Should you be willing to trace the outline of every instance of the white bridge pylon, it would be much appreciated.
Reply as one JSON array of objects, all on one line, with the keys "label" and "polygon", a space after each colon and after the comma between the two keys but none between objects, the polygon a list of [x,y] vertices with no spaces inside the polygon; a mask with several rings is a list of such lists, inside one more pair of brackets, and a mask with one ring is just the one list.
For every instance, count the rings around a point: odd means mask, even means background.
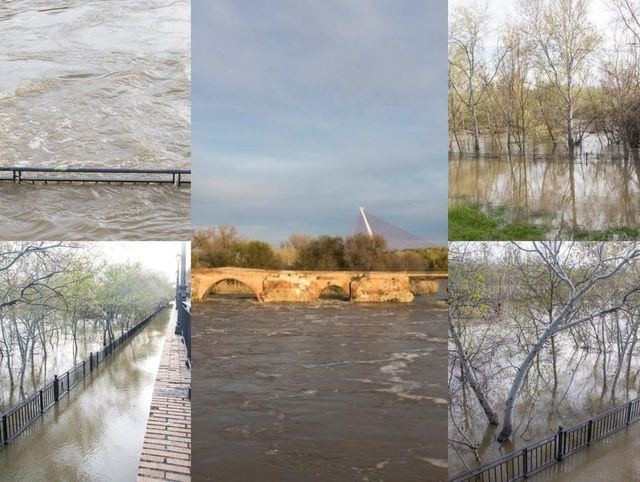
[{"label": "white bridge pylon", "polygon": [[359,207],[359,212],[356,221],[356,225],[352,232],[365,234],[370,237],[379,236],[385,239],[391,249],[396,250],[424,248],[432,244],[423,239],[376,216],[366,211],[363,207]]},{"label": "white bridge pylon", "polygon": [[363,207],[360,207],[359,209],[364,223],[368,234],[371,237],[373,237],[373,233]]}]

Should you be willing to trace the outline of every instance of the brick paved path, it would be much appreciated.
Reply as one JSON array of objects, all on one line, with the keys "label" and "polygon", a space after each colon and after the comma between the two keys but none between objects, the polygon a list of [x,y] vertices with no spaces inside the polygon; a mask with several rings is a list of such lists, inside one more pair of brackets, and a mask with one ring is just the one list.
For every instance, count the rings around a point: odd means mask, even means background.
[{"label": "brick paved path", "polygon": [[173,334],[177,315],[173,312],[156,379],[138,472],[138,481],[191,481],[191,401],[188,394],[191,378],[190,370],[185,366],[186,352],[181,336]]}]

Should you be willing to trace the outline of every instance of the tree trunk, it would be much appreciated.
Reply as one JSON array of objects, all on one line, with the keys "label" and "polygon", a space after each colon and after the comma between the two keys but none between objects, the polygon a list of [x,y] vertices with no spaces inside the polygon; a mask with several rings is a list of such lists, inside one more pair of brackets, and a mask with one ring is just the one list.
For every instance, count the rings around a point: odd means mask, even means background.
[{"label": "tree trunk", "polygon": [[461,364],[463,377],[472,389],[487,418],[488,422],[493,425],[497,425],[499,421],[498,417],[486,397],[476,378],[472,368],[468,362],[461,342],[451,322],[449,325],[449,332],[458,352]]}]

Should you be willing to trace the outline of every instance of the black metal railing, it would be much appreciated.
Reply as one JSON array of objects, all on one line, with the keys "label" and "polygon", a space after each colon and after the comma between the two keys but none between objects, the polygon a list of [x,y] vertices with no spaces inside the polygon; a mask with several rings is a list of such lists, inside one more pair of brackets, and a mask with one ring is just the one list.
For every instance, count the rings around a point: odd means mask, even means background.
[{"label": "black metal railing", "polygon": [[182,335],[185,346],[187,352],[188,366],[191,367],[191,308],[189,298],[177,302],[178,317],[176,327],[179,327],[180,334]]},{"label": "black metal railing", "polygon": [[191,185],[191,171],[183,169],[144,169],[122,168],[76,168],[60,167],[56,168],[36,167],[0,167],[0,181],[5,181],[21,183],[91,183],[124,184],[171,184],[176,186]]},{"label": "black metal railing", "polygon": [[155,315],[166,307],[169,303],[163,303],[155,311],[129,330],[122,332],[121,336],[106,345],[99,351],[90,353],[88,358],[80,362],[62,375],[55,375],[53,380],[21,402],[10,408],[1,415],[0,432],[0,448],[6,445],[54,405],[75,386],[98,367],[107,358],[148,323]]},{"label": "black metal railing", "polygon": [[510,454],[498,460],[483,465],[478,468],[452,478],[449,482],[504,482],[515,481],[526,478],[557,462],[579,450],[628,426],[632,423],[640,420],[640,397],[602,413],[585,422],[566,430],[560,426],[557,433]]}]

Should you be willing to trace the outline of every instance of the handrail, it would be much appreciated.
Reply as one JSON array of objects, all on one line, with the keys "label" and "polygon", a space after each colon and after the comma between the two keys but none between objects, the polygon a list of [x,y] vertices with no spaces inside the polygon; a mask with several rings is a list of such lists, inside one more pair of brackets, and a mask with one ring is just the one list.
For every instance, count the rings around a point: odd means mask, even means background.
[{"label": "handrail", "polygon": [[90,373],[94,371],[99,365],[130,338],[148,323],[151,319],[168,306],[169,302],[162,304],[150,315],[96,352],[91,352],[88,358],[83,360],[60,376],[54,374],[54,379],[22,401],[7,409],[4,413],[0,414],[0,448],[8,444],[55,404]]},{"label": "handrail", "polygon": [[191,368],[191,308],[190,299],[187,299],[181,300],[176,300],[176,307],[178,311],[178,318],[176,326],[176,332],[182,335],[187,353],[187,366]]},{"label": "handrail", "polygon": [[[51,182],[58,183],[115,183],[156,184],[191,185],[191,170],[187,169],[138,169],[134,168],[72,167],[63,166],[59,167],[26,167],[16,166],[4,167],[0,166],[0,173],[9,173],[7,177],[0,177],[0,181],[22,183],[47,183]],[[132,178],[114,177],[75,177],[73,174],[127,174],[136,175]],[[154,178],[142,177],[134,177],[146,175],[167,176]],[[22,173],[32,173],[30,177],[25,177]],[[61,176],[71,174],[72,176],[63,177]]]},{"label": "handrail", "polygon": [[477,468],[450,478],[448,482],[509,482],[524,479],[555,463],[598,440],[605,438],[639,420],[640,420],[640,397],[605,411],[569,429],[564,429],[561,425],[556,433],[511,453],[499,459],[484,464]]}]

